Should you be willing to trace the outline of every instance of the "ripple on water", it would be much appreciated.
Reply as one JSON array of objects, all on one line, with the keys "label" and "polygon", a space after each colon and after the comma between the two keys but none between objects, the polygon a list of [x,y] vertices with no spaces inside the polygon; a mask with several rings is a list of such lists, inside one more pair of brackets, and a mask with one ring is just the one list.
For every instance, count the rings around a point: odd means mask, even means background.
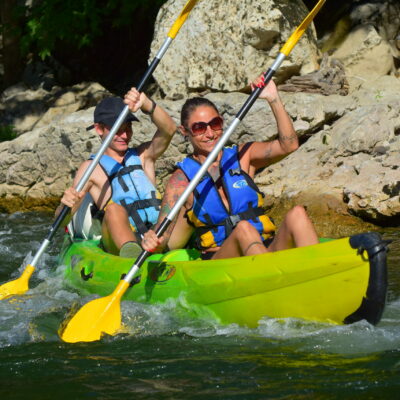
[{"label": "ripple on water", "polygon": [[[145,305],[126,301],[122,302],[124,334],[113,338],[106,338],[105,341],[115,341],[158,336],[181,335],[196,339],[215,338],[239,338],[250,341],[255,339],[278,344],[291,344],[306,352],[320,352],[346,354],[371,353],[400,348],[400,303],[399,294],[394,286],[392,299],[387,306],[381,323],[375,327],[363,321],[352,325],[340,326],[290,319],[262,319],[257,329],[242,328],[234,324],[223,326],[205,314],[200,318],[194,318],[183,299],[172,300],[162,305]],[[31,283],[29,292],[24,296],[0,302],[0,347],[11,346],[29,342],[48,342],[59,341],[57,330],[67,313],[74,304],[83,305],[95,296],[82,296],[65,287],[63,280],[63,266],[54,271],[59,243],[55,242],[43,257]],[[48,225],[43,228],[49,217],[33,215],[32,218],[22,214],[15,214],[11,216],[0,216],[1,222],[5,221],[0,232],[0,251],[2,255],[0,262],[0,271],[5,271],[8,277],[18,276],[32,259],[35,250],[45,236]],[[395,245],[390,262],[398,260],[400,250]],[[17,264],[9,275],[9,266],[6,266],[12,256]]]}]

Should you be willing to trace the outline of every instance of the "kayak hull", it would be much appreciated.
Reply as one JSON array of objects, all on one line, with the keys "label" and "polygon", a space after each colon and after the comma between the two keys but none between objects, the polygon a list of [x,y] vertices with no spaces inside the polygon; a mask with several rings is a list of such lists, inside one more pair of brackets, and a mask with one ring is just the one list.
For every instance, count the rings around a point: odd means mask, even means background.
[{"label": "kayak hull", "polygon": [[[126,291],[123,299],[142,303],[159,304],[175,298],[196,315],[209,316],[224,324],[236,323],[243,326],[256,327],[261,318],[299,318],[307,320],[337,324],[350,323],[365,319],[374,324],[378,323],[384,310],[387,288],[386,245],[377,233],[367,233],[310,246],[254,256],[217,260],[199,260],[196,250],[176,250],[164,255],[151,255],[142,266],[134,285]],[[128,272],[135,261],[107,254],[99,248],[97,241],[73,241],[67,238],[58,263],[66,265],[65,280],[69,285],[84,292],[106,296],[113,292],[123,274]]]}]

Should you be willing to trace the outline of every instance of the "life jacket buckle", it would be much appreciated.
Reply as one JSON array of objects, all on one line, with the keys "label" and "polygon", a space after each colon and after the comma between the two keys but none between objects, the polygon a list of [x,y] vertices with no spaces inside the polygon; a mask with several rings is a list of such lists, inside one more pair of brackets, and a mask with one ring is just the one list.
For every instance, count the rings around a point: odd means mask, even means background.
[{"label": "life jacket buckle", "polygon": [[229,172],[230,176],[239,175],[241,175],[241,171],[240,167],[236,168],[233,168],[229,170]]},{"label": "life jacket buckle", "polygon": [[232,226],[236,226],[241,220],[241,219],[240,215],[236,214],[237,215],[230,215],[228,218]]}]

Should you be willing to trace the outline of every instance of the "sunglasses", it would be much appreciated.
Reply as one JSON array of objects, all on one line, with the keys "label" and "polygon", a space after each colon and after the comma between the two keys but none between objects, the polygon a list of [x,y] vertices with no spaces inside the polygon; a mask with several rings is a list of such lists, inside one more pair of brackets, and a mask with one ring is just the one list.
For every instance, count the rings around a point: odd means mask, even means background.
[{"label": "sunglasses", "polygon": [[196,122],[192,125],[190,129],[192,136],[197,136],[202,135],[207,131],[207,127],[210,126],[210,128],[214,131],[218,131],[223,129],[223,120],[221,117],[217,116],[208,122]]}]

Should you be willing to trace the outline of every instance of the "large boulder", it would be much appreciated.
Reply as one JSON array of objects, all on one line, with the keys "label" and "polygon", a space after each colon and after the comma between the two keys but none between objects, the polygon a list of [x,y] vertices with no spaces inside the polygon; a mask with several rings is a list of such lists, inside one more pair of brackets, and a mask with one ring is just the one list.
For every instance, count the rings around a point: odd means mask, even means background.
[{"label": "large boulder", "polygon": [[355,2],[350,6],[350,12],[338,21],[333,31],[328,39],[325,38],[322,50],[328,51],[336,58],[343,62],[351,87],[356,88],[367,80],[394,73],[399,66],[400,50],[400,3],[396,0],[388,0],[384,1],[370,0],[371,1]]},{"label": "large boulder", "polygon": [[[357,231],[374,228],[369,223],[380,225],[394,225],[399,223],[400,213],[399,189],[400,185],[400,102],[398,95],[400,88],[400,80],[389,75],[372,82],[369,82],[348,96],[333,95],[329,96],[309,93],[281,93],[283,100],[303,144],[296,152],[258,174],[256,180],[266,195],[265,205],[278,222],[285,211],[295,204],[303,204],[307,207],[321,235],[338,236]],[[80,163],[99,147],[100,143],[93,131],[86,131],[85,127],[91,124],[93,113],[92,108],[70,114],[46,126],[20,136],[16,140],[0,144],[0,210],[32,209],[32,205],[42,205],[42,200],[57,199],[72,181],[73,175]],[[230,144],[258,140],[269,140],[276,137],[276,123],[265,100],[257,100],[247,115],[229,140]],[[189,144],[177,133],[166,153],[157,163],[156,173],[161,191],[175,164],[191,151]],[[211,93],[206,96],[217,105],[228,126],[248,97],[241,93]],[[139,112],[140,123],[135,123],[132,142],[134,146],[152,138],[154,127],[149,118]],[[157,100],[177,122],[183,101]]]},{"label": "large boulder", "polygon": [[[397,94],[400,89],[400,80],[388,76],[367,84],[347,98],[349,100],[348,107],[341,117],[337,113],[334,117],[329,109],[333,105],[327,103],[334,97],[308,96],[311,102],[323,117],[325,123],[297,151],[282,161],[265,169],[256,179],[266,195],[266,205],[273,211],[277,209],[282,216],[282,209],[300,203],[306,205],[321,231],[341,235],[344,220],[348,220],[350,225],[354,224],[353,214],[377,225],[395,225],[400,223],[400,201],[399,197],[400,177],[400,101]],[[345,219],[336,225],[337,233],[332,223],[339,214]],[[311,123],[315,124],[315,114],[310,113]]]},{"label": "large boulder", "polygon": [[53,120],[76,111],[86,109],[97,104],[101,99],[110,94],[104,87],[97,83],[89,82],[83,82],[70,87],[62,88],[54,85],[49,91],[42,87],[36,88],[32,88],[21,82],[4,90],[0,97],[0,118],[2,126],[11,126],[13,130],[19,134],[30,131],[38,127],[45,126]]},{"label": "large boulder", "polygon": [[[185,97],[189,92],[211,91],[228,92],[244,90],[250,81],[267,69],[275,59],[281,47],[308,12],[302,0],[209,0],[198,4],[194,8],[168,52],[154,74],[156,81],[168,98],[177,99]],[[318,67],[318,52],[315,31],[312,24],[276,74],[276,79],[280,81],[295,74],[312,72]],[[168,30],[181,10],[186,0],[168,0],[161,9],[157,18],[154,37],[151,47],[151,60],[164,41]]]},{"label": "large boulder", "polygon": [[13,141],[0,143],[0,210],[7,211],[24,210],[37,207],[41,207],[49,203],[51,207],[60,195],[71,182],[72,177],[77,167],[99,143],[99,139],[92,133],[86,132],[85,127],[92,122],[92,112],[80,111],[47,125],[21,135]]},{"label": "large boulder", "polygon": [[375,0],[375,1],[364,2],[358,5],[357,2],[355,5],[349,16],[352,22],[353,27],[359,26],[372,25],[383,39],[388,43],[391,48],[393,56],[399,58],[400,54],[399,38],[400,32],[400,2],[397,0],[390,0],[380,1]]},{"label": "large boulder", "polygon": [[[102,143],[94,130],[86,130],[93,122],[93,107],[88,109],[64,114],[59,114],[47,124],[20,135],[14,140],[0,143],[0,212],[11,212],[19,210],[24,210],[44,208],[53,208],[66,188],[71,185],[76,171],[80,164],[92,153],[96,153]],[[134,134],[131,145],[136,146],[152,138],[155,129],[149,118],[140,112],[136,113],[140,119],[140,123],[134,123]],[[173,168],[173,164],[182,157],[178,147],[181,142],[181,137],[176,137],[173,141],[174,145],[170,147],[164,159],[158,163],[157,174],[160,178],[160,182]],[[177,115],[179,105],[172,102],[165,106],[170,115]]]},{"label": "large boulder", "polygon": [[[282,160],[258,173],[256,180],[266,195],[265,206],[278,223],[285,211],[296,204],[305,204],[321,236],[340,236],[384,225],[392,226],[400,224],[400,99],[400,80],[385,69],[379,72],[382,76],[374,80],[371,72],[351,88],[350,95],[337,95],[347,93],[342,67],[332,57],[324,70],[307,74],[315,69],[317,53],[312,29],[304,36],[278,74],[278,82],[296,71],[304,75],[289,82],[296,90],[306,82],[312,90],[293,93],[281,92],[281,96],[293,121],[301,143],[299,150]],[[248,80],[267,68],[282,44],[306,11],[301,1],[234,1],[218,2],[211,0],[197,4],[176,40],[157,70],[156,78],[168,98],[156,99],[178,123],[180,110],[186,94],[202,90],[204,95],[216,104],[228,126],[249,96],[243,92]],[[0,212],[31,209],[45,205],[53,207],[63,192],[72,182],[73,175],[81,162],[98,149],[100,143],[94,132],[84,130],[92,122],[93,108],[85,109],[106,93],[100,87],[87,90],[83,87],[51,94],[42,92],[23,94],[23,87],[9,88],[3,95],[11,107],[24,130],[31,130],[12,141],[0,143]],[[359,8],[358,19],[362,31],[368,33],[344,59],[348,73],[362,76],[364,67],[377,56],[383,65],[389,52],[387,45],[396,31],[395,23],[384,29],[380,21],[386,21],[389,15],[368,14]],[[229,140],[229,144],[274,139],[277,134],[275,120],[265,100],[257,100]],[[190,144],[177,133],[163,157],[157,161],[156,173],[161,191],[175,164],[191,151]],[[165,36],[164,27],[169,27],[183,6],[184,0],[174,0],[161,10],[153,47],[153,51]],[[134,123],[133,147],[151,139],[155,129],[149,117],[138,112],[140,123]],[[34,104],[38,104],[38,118],[30,122],[24,119],[24,113],[29,116]],[[396,5],[395,1],[389,0],[383,4]],[[328,81],[336,84],[335,91],[330,87]],[[39,103],[43,94],[47,103]],[[358,31],[353,25],[351,35]],[[386,48],[384,53],[373,53]],[[344,51],[339,45],[337,52]]]},{"label": "large boulder", "polygon": [[349,34],[341,46],[333,54],[333,56],[343,62],[348,77],[362,80],[375,79],[380,76],[388,74],[392,70],[394,65],[391,47],[388,42],[381,37],[372,25],[358,26],[353,30]]}]

